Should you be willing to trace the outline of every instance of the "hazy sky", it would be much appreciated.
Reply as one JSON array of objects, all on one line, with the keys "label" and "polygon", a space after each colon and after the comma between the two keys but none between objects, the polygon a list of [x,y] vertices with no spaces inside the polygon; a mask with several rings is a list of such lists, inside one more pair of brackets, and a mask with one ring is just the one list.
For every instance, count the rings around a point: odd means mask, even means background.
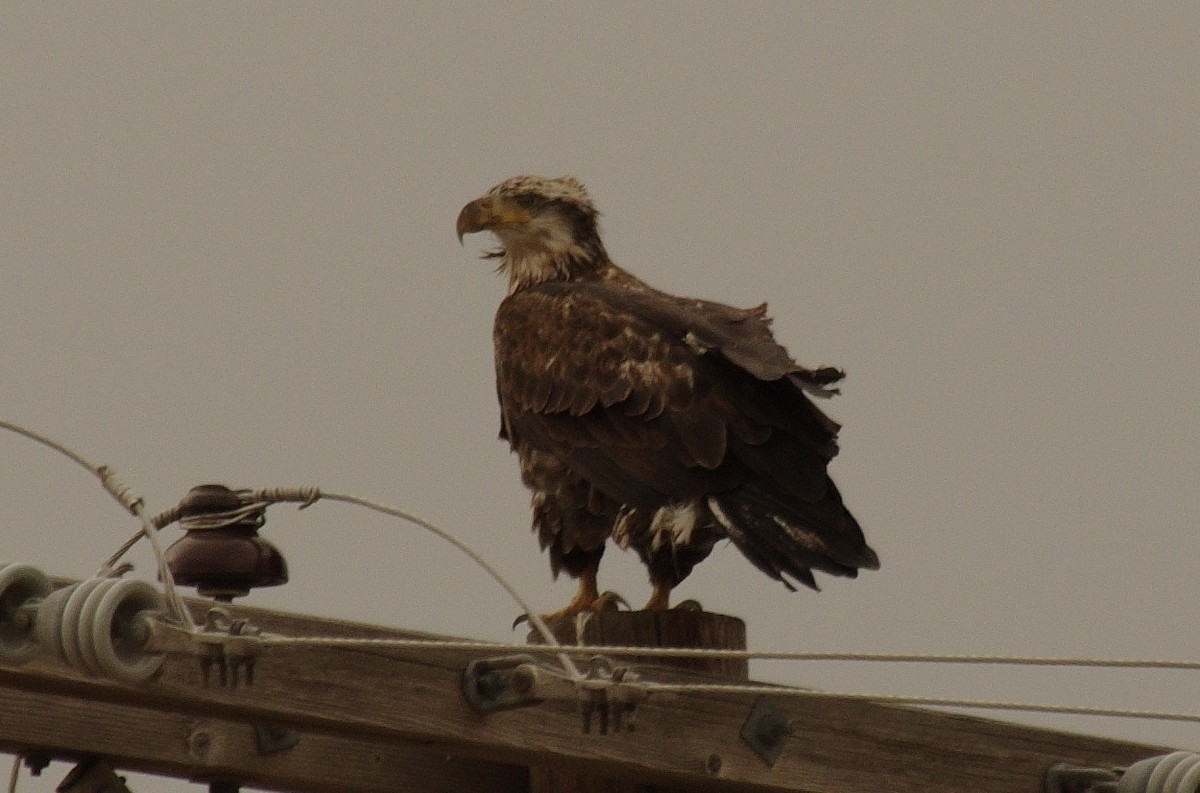
[{"label": "hazy sky", "polygon": [[[515,173],[577,174],[593,191],[613,259],[661,288],[746,306],[769,298],[778,336],[802,363],[842,365],[849,378],[828,411],[846,426],[833,474],[884,566],[854,581],[823,579],[824,592],[789,593],[723,545],[677,592],[747,620],[753,648],[1197,658],[1200,431],[1200,187],[1200,10],[1138,4],[278,4],[6,5],[0,13],[0,415],[51,435],[117,470],[155,512],[211,480],[239,487],[310,484],[394,503],[444,525],[481,550],[543,611],[561,606],[574,585],[554,582],[529,530],[528,498],[498,429],[489,334],[504,283],[477,256],[488,240],[453,237],[459,207]],[[286,552],[293,582],[252,595],[253,604],[465,636],[507,640],[515,606],[461,554],[416,528],[330,502],[303,512],[275,506],[264,533]],[[15,435],[0,434],[0,556],[84,577],[136,526],[81,468]],[[1187,711],[1198,701],[1195,674],[758,664],[756,677],[830,689]],[[1013,715],[1031,722],[1197,749],[1196,725]],[[649,589],[635,555],[609,550],[600,582],[642,603]],[[142,548],[138,574],[154,577]]]}]

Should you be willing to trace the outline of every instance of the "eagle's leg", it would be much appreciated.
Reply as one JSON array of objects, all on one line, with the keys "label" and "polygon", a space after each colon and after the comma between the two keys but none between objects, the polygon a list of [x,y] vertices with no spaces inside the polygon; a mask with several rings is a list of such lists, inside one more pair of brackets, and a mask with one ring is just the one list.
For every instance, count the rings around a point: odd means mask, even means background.
[{"label": "eagle's leg", "polygon": [[652,592],[650,597],[643,610],[652,611],[667,611],[670,607],[670,594],[673,588],[671,584],[652,582]]},{"label": "eagle's leg", "polygon": [[598,559],[582,570],[578,578],[579,584],[576,594],[563,608],[550,614],[543,615],[543,619],[550,623],[585,611],[592,610],[592,605],[599,597],[597,574],[599,563]]},{"label": "eagle's leg", "polygon": [[629,606],[619,594],[609,591],[602,593],[598,590],[597,576],[599,557],[582,569],[578,577],[579,585],[577,592],[564,608],[552,613],[541,615],[546,622],[553,622],[572,617],[582,612],[616,610],[619,603]]},{"label": "eagle's leg", "polygon": [[[670,605],[670,596],[674,585],[662,583],[653,583],[651,596],[644,608],[648,611],[664,611],[672,609]],[[703,608],[699,602],[693,599],[689,599],[680,602],[674,606],[674,610],[691,611],[703,611]]]}]

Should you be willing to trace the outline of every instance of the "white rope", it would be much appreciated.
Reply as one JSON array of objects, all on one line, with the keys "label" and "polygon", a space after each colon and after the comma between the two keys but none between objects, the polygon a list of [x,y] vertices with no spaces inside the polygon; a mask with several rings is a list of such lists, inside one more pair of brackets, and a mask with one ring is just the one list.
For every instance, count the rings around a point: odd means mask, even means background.
[{"label": "white rope", "polygon": [[[188,531],[219,528],[249,520],[261,524],[265,508],[272,503],[300,503],[303,509],[322,499],[342,501],[366,507],[416,524],[456,546],[478,564],[507,591],[524,611],[547,645],[534,645],[463,640],[436,640],[347,637],[309,637],[263,636],[265,642],[275,644],[307,644],[333,646],[382,646],[471,651],[518,651],[533,654],[552,654],[558,656],[602,653],[619,656],[634,655],[646,657],[757,660],[917,663],[1147,669],[1200,670],[1200,661],[1161,659],[1115,659],[1076,657],[939,654],[872,653],[829,651],[802,652],[723,649],[618,646],[561,646],[549,629],[514,587],[479,554],[448,532],[415,515],[352,495],[327,492],[309,486],[235,490],[242,503],[236,510],[183,518],[177,505],[151,518],[152,524],[160,529],[177,521]],[[148,533],[141,531],[132,536],[106,563],[112,567],[130,547]]]},{"label": "white rope", "polygon": [[[450,533],[419,517],[401,510],[348,494],[332,493],[321,491],[317,497],[354,504],[361,506],[414,523],[453,545],[474,561],[498,583],[514,600],[526,614],[530,622],[550,647],[558,648],[559,644],[550,628],[512,584],[479,554],[466,544]],[[573,680],[582,679],[582,675],[568,655],[560,651],[557,656],[564,669]],[[308,498],[305,504],[312,503],[316,498]]]},{"label": "white rope", "polygon": [[366,647],[462,651],[467,652],[526,652],[539,655],[582,654],[595,655],[606,648],[590,646],[557,645],[529,645],[486,641],[466,640],[406,639],[377,637],[296,637],[262,632],[258,637],[264,645],[289,646]]},{"label": "white rope", "polygon": [[[1200,663],[1193,662],[982,656],[926,656],[883,654],[815,653],[785,653],[684,648],[609,647],[600,645],[551,647],[479,641],[336,637],[292,637],[265,633],[259,637],[265,645],[375,646],[382,647],[490,652],[520,652],[537,655],[552,653],[578,655],[629,655],[680,657],[758,658],[762,657],[811,660],[963,662],[968,663],[1007,663],[1060,666],[1066,665],[1141,668],[1200,669]],[[1200,723],[1200,715],[1174,712],[1149,711],[1051,704],[810,690],[781,685],[718,683],[707,684],[663,683],[643,680],[621,684],[642,689],[647,693],[719,693],[837,698],[889,704],[993,710],[1007,710],[1069,715],[1174,721]]]},{"label": "white rope", "polygon": [[107,575],[108,571],[115,570],[119,562],[132,547],[146,535],[144,529],[131,535],[101,566],[96,575],[100,577]]},{"label": "white rope", "polygon": [[[723,649],[611,646],[560,646],[550,629],[517,590],[486,559],[449,532],[411,513],[349,494],[324,492],[314,487],[257,489],[236,491],[244,505],[230,512],[182,517],[178,505],[151,518],[144,513],[143,500],[119,480],[108,466],[96,466],[63,444],[16,424],[0,420],[0,428],[23,435],[63,454],[98,477],[106,490],[141,522],[143,526],[108,559],[99,574],[110,575],[119,559],[143,536],[150,540],[171,608],[190,632],[197,629],[187,609],[183,607],[156,531],[178,520],[187,531],[219,528],[252,520],[261,525],[267,505],[279,502],[300,502],[302,509],[323,498],[362,506],[416,524],[458,548],[493,578],[523,610],[546,644],[542,646],[455,640],[391,639],[382,638],[262,636],[263,643],[344,646],[364,645],[472,651],[516,651],[557,656],[572,681],[583,677],[568,656],[582,654],[634,655],[644,657],[914,663],[1089,667],[1190,670],[1200,669],[1199,661],[1143,659],[1114,659],[1028,656],[766,651]],[[1116,712],[1105,709],[1062,709],[1052,706],[864,695],[846,695],[891,702],[968,707],[1033,710],[1053,708],[1044,712],[1092,715],[1139,714],[1133,711]],[[1149,715],[1143,717],[1194,720],[1185,714]]]},{"label": "white rope", "polygon": [[0,420],[0,427],[38,442],[66,456],[99,477],[98,468],[69,448],[43,435],[11,422]]},{"label": "white rope", "polygon": [[[154,516],[153,523],[160,528],[177,520],[189,530],[219,528],[253,518],[261,521],[263,512],[270,503],[299,502],[302,509],[322,499],[342,501],[366,507],[416,524],[454,545],[470,557],[507,591],[530,618],[531,623],[547,643],[543,646],[455,640],[413,640],[323,637],[299,638],[276,636],[267,641],[278,644],[367,645],[474,651],[504,650],[540,654],[563,655],[601,652],[612,655],[636,655],[645,657],[759,660],[871,662],[1036,666],[1200,670],[1200,661],[1145,659],[1113,659],[1072,657],[936,654],[765,651],[725,649],[568,646],[560,646],[548,628],[514,587],[479,554],[448,532],[415,515],[352,495],[327,492],[311,487],[249,489],[236,491],[243,504],[237,510],[181,519],[177,507]],[[140,532],[131,542],[144,535]],[[119,554],[109,561],[115,563]]]},{"label": "white rope", "polygon": [[151,545],[159,570],[159,574],[164,586],[165,596],[173,611],[184,627],[190,632],[197,632],[197,627],[188,610],[184,605],[176,587],[173,576],[166,561],[165,552],[158,534],[158,530],[152,525],[140,502],[135,509],[135,514],[142,523],[144,533]]},{"label": "white rope", "polygon": [[[757,654],[753,651],[731,650],[702,650],[686,648],[606,647],[602,645],[564,645],[558,648],[496,642],[442,641],[426,639],[279,636],[272,632],[259,637],[264,644],[287,645],[325,645],[329,647],[378,647],[475,651],[517,651],[539,655],[550,653],[577,655],[622,654],[704,657],[813,656],[820,660],[886,661],[900,659],[913,661],[934,659],[938,662],[967,657],[967,662],[1030,663],[1048,663],[1052,666],[1080,665],[1149,668],[1197,668],[1195,662],[1079,659],[1047,659],[992,656],[986,660],[981,656],[908,656],[835,653],[780,653]],[[986,699],[961,699],[892,695],[873,693],[818,691],[780,685],[763,685],[664,683],[643,680],[621,684],[639,687],[648,693],[742,693],[802,697],[829,697],[890,704],[925,705],[929,707],[986,710],[1021,710],[1040,713],[1169,721],[1200,722],[1200,715],[1164,711],[1082,707],[1078,705],[990,701]]]},{"label": "white rope", "polygon": [[649,657],[754,660],[822,661],[1044,666],[1143,669],[1200,670],[1200,661],[1161,659],[1121,659],[986,655],[928,655],[887,653],[805,652],[663,647],[588,645],[549,646],[470,640],[411,639],[352,637],[295,637],[272,634],[262,636],[264,644],[331,646],[391,646],[397,648],[488,652],[492,651],[521,652],[537,655],[549,654],[635,656]]},{"label": "white rope", "polygon": [[[911,662],[1161,669],[1186,670],[1200,669],[1200,662],[1146,659],[1113,659],[1013,656],[926,655],[877,653],[797,652],[591,645],[554,647],[482,641],[345,637],[298,637],[264,634],[258,638],[266,645],[312,645],[340,647],[366,646],[475,652],[517,652],[533,655],[633,655],[647,657],[797,660],[872,662]],[[1200,723],[1200,716],[1183,713],[1031,703],[860,693],[847,693],[799,689],[780,685],[698,684],[674,684],[641,681],[624,684],[638,686],[648,693],[736,693],[766,695],[831,697],[900,705],[1019,711],[1068,715],[1172,721]]]},{"label": "white rope", "polygon": [[[162,546],[157,537],[157,533],[145,514],[143,499],[117,478],[111,467],[95,465],[73,450],[43,435],[11,422],[0,420],[0,429],[8,430],[40,443],[64,455],[99,478],[105,490],[141,522],[141,531],[149,540],[152,546],[168,603],[178,619],[190,630],[195,630],[195,624],[182,602],[167,564]],[[106,565],[98,575],[108,575],[112,568]]]},{"label": "white rope", "polygon": [[765,685],[658,683],[639,680],[625,685],[640,687],[648,693],[727,693],[803,697],[819,697],[860,700],[879,703],[972,709],[1005,710],[1071,715],[1158,720],[1200,723],[1200,715],[1174,712],[1147,711],[1049,704],[895,695],[886,695],[809,690]]}]

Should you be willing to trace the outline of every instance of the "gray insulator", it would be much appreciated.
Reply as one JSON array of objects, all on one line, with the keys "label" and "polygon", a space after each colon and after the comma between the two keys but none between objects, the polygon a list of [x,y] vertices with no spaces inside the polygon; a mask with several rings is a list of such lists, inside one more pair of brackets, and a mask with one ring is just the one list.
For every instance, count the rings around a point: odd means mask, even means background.
[{"label": "gray insulator", "polygon": [[75,583],[56,590],[41,601],[37,609],[35,621],[35,632],[38,644],[44,652],[57,661],[65,663],[66,657],[62,645],[61,627],[63,614],[67,602],[79,584]]},{"label": "gray insulator", "polygon": [[1200,793],[1200,754],[1183,751],[1178,751],[1170,754],[1157,756],[1136,762],[1129,766],[1122,775],[1116,787],[1117,793]]},{"label": "gray insulator", "polygon": [[51,593],[53,587],[48,577],[39,569],[29,565],[0,562],[0,659],[10,664],[21,664],[31,659],[37,651],[35,607]]},{"label": "gray insulator", "polygon": [[56,590],[47,576],[32,566],[0,562],[0,661],[10,664],[24,663],[41,651],[52,658],[88,675],[109,677],[127,683],[143,683],[158,673],[164,656],[147,651],[146,645],[151,633],[148,622],[166,615],[164,596],[148,582],[107,578],[91,579]]},{"label": "gray insulator", "polygon": [[145,644],[149,636],[145,621],[166,615],[165,598],[157,589],[145,581],[133,580],[121,580],[101,593],[87,623],[81,626],[81,639],[90,628],[88,645],[99,665],[99,673],[126,683],[136,684],[145,682],[157,674],[163,663],[163,655],[146,651]]},{"label": "gray insulator", "polygon": [[96,579],[84,580],[74,590],[68,598],[62,612],[60,627],[60,641],[64,657],[68,665],[80,672],[93,675],[98,672],[98,666],[86,657],[82,648],[80,638],[82,618],[85,604],[93,592],[116,582],[112,579]]}]

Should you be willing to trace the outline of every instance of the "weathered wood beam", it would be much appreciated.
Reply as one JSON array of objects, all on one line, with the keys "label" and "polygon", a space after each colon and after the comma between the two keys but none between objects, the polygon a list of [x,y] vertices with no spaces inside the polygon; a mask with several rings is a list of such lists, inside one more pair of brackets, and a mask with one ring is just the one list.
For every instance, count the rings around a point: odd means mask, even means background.
[{"label": "weathered wood beam", "polygon": [[0,751],[74,761],[84,757],[103,756],[119,769],[166,775],[203,782],[228,781],[265,789],[301,793],[392,793],[397,790],[418,790],[433,793],[474,793],[483,789],[500,793],[526,793],[529,773],[523,767],[452,757],[401,741],[374,741],[315,733],[298,734],[299,743],[291,749],[261,753],[254,728],[246,722],[80,698],[69,693],[52,693],[0,687]]},{"label": "weathered wood beam", "polygon": [[[258,664],[255,685],[233,690],[204,685],[194,657],[170,655],[159,680],[136,687],[85,677],[61,667],[40,662],[23,668],[0,668],[0,685],[12,691],[51,693],[82,702],[117,704],[195,718],[282,725],[303,733],[387,746],[423,746],[431,752],[521,766],[553,765],[625,780],[693,789],[802,791],[806,793],[958,793],[963,790],[997,793],[1038,790],[1046,767],[1057,761],[1096,766],[1123,765],[1163,749],[934,711],[815,696],[778,697],[793,730],[776,764],[770,768],[738,736],[758,696],[738,693],[656,693],[639,706],[636,732],[582,735],[577,703],[570,698],[551,697],[539,705],[488,714],[472,712],[459,693],[465,663],[487,653],[371,647],[278,646],[269,648]],[[412,638],[422,634],[234,606],[230,611],[273,633],[295,636],[364,636]]]}]

